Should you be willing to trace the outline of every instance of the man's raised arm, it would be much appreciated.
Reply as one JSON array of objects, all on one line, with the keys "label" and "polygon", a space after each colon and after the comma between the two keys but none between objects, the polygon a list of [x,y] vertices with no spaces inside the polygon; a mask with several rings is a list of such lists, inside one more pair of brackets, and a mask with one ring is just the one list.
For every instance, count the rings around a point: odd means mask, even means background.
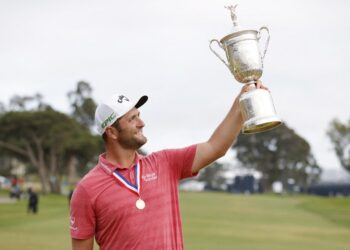
[{"label": "man's raised arm", "polygon": [[[219,158],[225,155],[225,154],[239,134],[243,123],[241,113],[239,107],[239,99],[242,93],[246,92],[252,87],[246,84],[236,98],[231,108],[226,116],[216,129],[208,141],[197,145],[196,153],[192,167],[192,173],[197,173],[201,169],[213,162]],[[258,81],[255,87],[259,88],[268,89],[262,85],[260,81]]]}]

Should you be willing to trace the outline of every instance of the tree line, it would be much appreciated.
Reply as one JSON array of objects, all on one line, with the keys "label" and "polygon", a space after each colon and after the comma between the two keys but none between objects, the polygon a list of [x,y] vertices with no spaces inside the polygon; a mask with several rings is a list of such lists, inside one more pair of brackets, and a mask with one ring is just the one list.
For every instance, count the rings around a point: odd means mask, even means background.
[{"label": "tree line", "polygon": [[[69,182],[73,184],[96,163],[98,155],[103,151],[103,144],[101,138],[93,133],[94,115],[96,104],[92,97],[92,89],[89,83],[80,80],[75,88],[67,93],[67,99],[70,105],[70,112],[66,114],[58,111],[44,101],[41,94],[36,94],[32,96],[15,96],[11,98],[8,105],[0,102],[0,175],[8,171],[5,164],[1,164],[6,159],[16,158],[25,164],[28,170],[38,175],[44,192],[60,193],[60,187],[62,176],[67,176]],[[277,128],[263,133],[248,135],[239,135],[232,148],[235,152],[237,159],[243,167],[253,169],[262,173],[262,179],[265,189],[269,190],[273,181],[280,181],[285,184],[291,178],[301,187],[305,187],[318,180],[321,173],[321,168],[314,157],[310,144],[286,124]],[[342,166],[350,172],[350,120],[346,125],[335,119],[331,121],[327,133],[334,147],[335,152]],[[216,161],[212,166],[202,171],[200,178],[212,186],[221,181],[220,173],[224,167]]]},{"label": "tree line", "polygon": [[15,158],[26,164],[27,168],[33,170],[39,177],[43,193],[60,193],[61,179],[63,175],[68,176],[68,181],[73,185],[79,174],[86,172],[86,167],[91,162],[96,160],[98,154],[103,150],[103,146],[100,137],[93,134],[91,129],[93,125],[94,115],[96,105],[91,96],[92,90],[90,86],[87,82],[82,81],[77,84],[76,89],[69,92],[67,95],[71,110],[71,114],[65,114],[56,110],[48,104],[44,102],[42,96],[38,94],[31,96],[14,96],[10,101],[8,106],[2,104],[0,119],[0,158]]}]

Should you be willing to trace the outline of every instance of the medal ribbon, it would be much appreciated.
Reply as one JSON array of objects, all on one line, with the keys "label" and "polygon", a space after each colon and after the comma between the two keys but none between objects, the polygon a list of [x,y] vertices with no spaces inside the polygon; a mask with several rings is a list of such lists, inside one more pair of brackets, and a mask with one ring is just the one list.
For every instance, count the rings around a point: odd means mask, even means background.
[{"label": "medal ribbon", "polygon": [[140,196],[141,184],[140,179],[141,173],[140,162],[137,162],[137,163],[134,169],[136,182],[134,186],[132,183],[131,183],[123,176],[119,173],[118,174],[117,168],[112,174],[116,179],[119,182],[125,187],[127,188],[138,195],[139,196]]}]

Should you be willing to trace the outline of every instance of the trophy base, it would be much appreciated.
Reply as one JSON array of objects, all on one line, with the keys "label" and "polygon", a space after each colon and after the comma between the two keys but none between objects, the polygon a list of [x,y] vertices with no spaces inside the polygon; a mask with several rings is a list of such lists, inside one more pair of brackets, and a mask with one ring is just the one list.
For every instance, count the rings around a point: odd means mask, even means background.
[{"label": "trophy base", "polygon": [[260,117],[253,119],[247,120],[249,121],[244,122],[242,130],[243,135],[244,134],[251,134],[255,133],[264,132],[268,130],[272,129],[282,124],[282,122],[278,117],[274,116],[270,117]]},{"label": "trophy base", "polygon": [[252,89],[247,92],[243,93],[240,98],[239,102],[243,120],[244,121],[242,131],[243,134],[249,134],[267,131],[276,127],[282,123],[280,118],[276,114],[271,95],[268,90],[262,89]]}]

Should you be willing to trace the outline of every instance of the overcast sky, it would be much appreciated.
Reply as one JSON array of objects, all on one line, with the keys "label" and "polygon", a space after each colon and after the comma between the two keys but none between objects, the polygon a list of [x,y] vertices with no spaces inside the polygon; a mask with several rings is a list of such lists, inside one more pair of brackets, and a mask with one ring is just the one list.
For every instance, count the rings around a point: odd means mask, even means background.
[{"label": "overcast sky", "polygon": [[44,96],[44,100],[60,111],[68,112],[67,92],[74,89],[78,81],[85,80],[93,86],[93,97],[98,102],[111,93],[121,93],[134,98],[144,94],[149,96],[149,102],[140,109],[146,125],[144,132],[149,139],[144,149],[149,152],[164,148],[184,146],[206,140],[226,114],[242,85],[236,81],[228,70],[210,51],[208,45],[212,38],[220,39],[231,32],[232,25],[229,12],[223,7],[237,2],[238,20],[242,28],[258,30],[263,25],[270,29],[271,40],[265,59],[262,81],[270,88],[278,114],[286,124],[309,142],[319,164],[325,168],[340,168],[326,133],[330,120],[337,118],[344,122],[349,119],[350,89],[348,76],[350,52],[350,1],[342,0],[312,1],[298,0],[278,1],[268,0],[234,1],[190,0],[107,1],[75,0],[46,1],[42,0],[0,0],[0,101],[7,103],[12,95],[31,95],[39,92]]}]

